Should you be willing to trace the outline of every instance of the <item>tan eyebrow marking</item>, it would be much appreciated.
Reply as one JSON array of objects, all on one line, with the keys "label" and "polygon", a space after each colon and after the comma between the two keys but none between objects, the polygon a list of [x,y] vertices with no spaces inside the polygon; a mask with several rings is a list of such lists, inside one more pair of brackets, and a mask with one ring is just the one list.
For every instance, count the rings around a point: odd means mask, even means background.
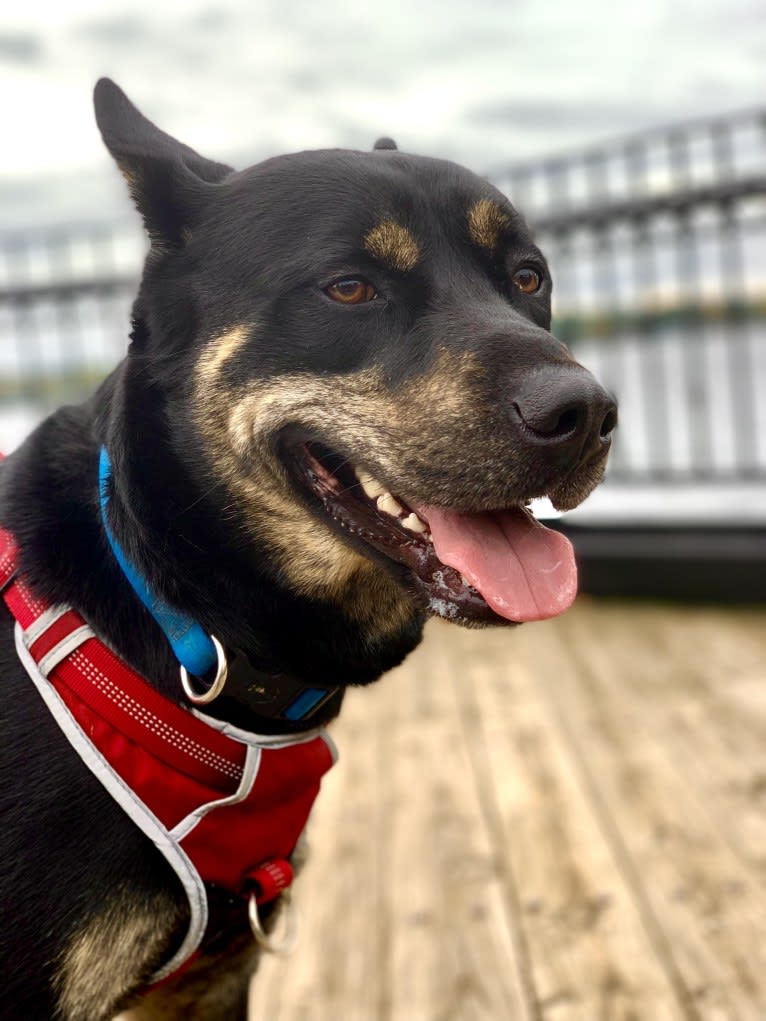
[{"label": "tan eyebrow marking", "polygon": [[510,226],[510,219],[508,215],[495,201],[488,199],[480,199],[468,211],[468,226],[470,235],[475,244],[492,252],[497,249],[501,233]]},{"label": "tan eyebrow marking", "polygon": [[415,239],[408,229],[390,220],[386,220],[371,229],[364,237],[363,244],[366,250],[372,255],[395,270],[408,271],[414,268],[420,257],[419,247]]}]

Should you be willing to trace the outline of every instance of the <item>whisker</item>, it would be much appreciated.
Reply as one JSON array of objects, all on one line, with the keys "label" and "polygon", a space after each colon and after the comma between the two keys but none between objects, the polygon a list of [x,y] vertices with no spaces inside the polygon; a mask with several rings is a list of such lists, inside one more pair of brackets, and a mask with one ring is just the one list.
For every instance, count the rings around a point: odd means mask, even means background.
[{"label": "whisker", "polygon": [[223,484],[223,480],[218,480],[188,505],[177,512],[174,517],[174,521],[195,507],[215,490]]}]

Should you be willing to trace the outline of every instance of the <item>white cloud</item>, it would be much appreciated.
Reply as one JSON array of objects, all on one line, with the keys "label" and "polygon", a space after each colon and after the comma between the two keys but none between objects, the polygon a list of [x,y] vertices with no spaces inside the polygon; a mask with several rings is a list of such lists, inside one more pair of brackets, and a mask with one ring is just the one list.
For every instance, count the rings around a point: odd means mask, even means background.
[{"label": "white cloud", "polygon": [[389,0],[384,7],[327,1],[321,4],[299,0],[234,0],[224,3],[136,0],[130,6],[73,0],[64,4],[34,0],[4,13],[0,32],[30,33],[37,42],[28,60],[0,58],[3,158],[0,164],[0,198],[20,181],[106,168],[107,162],[89,110],[92,84],[101,73],[114,77],[151,118],[190,144],[214,156],[248,162],[271,152],[336,145],[368,147],[381,132],[395,136],[402,147],[458,159],[478,169],[646,125],[761,102],[765,80],[766,24],[753,0],[709,0],[704,6],[685,0],[646,0],[641,4],[588,0],[552,0],[535,4],[481,0],[470,2]]}]

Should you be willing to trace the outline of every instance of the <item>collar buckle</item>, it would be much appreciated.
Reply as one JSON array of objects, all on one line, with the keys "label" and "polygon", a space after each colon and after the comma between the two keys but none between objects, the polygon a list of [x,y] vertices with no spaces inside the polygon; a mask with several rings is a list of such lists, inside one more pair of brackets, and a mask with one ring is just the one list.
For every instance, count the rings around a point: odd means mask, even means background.
[{"label": "collar buckle", "polygon": [[327,687],[311,685],[298,678],[282,673],[271,673],[256,666],[244,652],[235,649],[228,652],[228,666],[227,694],[234,696],[240,702],[259,715],[292,723],[300,723],[310,719],[340,691],[338,686]]}]

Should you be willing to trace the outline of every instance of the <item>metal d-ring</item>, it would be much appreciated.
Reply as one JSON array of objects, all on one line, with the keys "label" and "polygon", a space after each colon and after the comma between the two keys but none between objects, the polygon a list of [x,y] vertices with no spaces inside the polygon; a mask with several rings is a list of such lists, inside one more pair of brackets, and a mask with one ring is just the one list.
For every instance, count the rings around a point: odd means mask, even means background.
[{"label": "metal d-ring", "polygon": [[226,656],[220,641],[210,634],[217,656],[217,662],[216,675],[210,687],[203,693],[196,693],[191,684],[190,677],[185,667],[181,664],[180,669],[181,682],[184,692],[191,701],[197,705],[208,704],[220,694],[226,682],[228,669]]},{"label": "metal d-ring", "polygon": [[251,929],[255,940],[264,951],[280,956],[286,956],[291,954],[297,944],[298,932],[298,919],[297,912],[292,902],[290,890],[284,890],[280,896],[284,904],[283,912],[285,917],[284,930],[281,937],[275,937],[271,934],[266,933],[261,922],[255,892],[250,895],[248,906],[248,917]]}]

